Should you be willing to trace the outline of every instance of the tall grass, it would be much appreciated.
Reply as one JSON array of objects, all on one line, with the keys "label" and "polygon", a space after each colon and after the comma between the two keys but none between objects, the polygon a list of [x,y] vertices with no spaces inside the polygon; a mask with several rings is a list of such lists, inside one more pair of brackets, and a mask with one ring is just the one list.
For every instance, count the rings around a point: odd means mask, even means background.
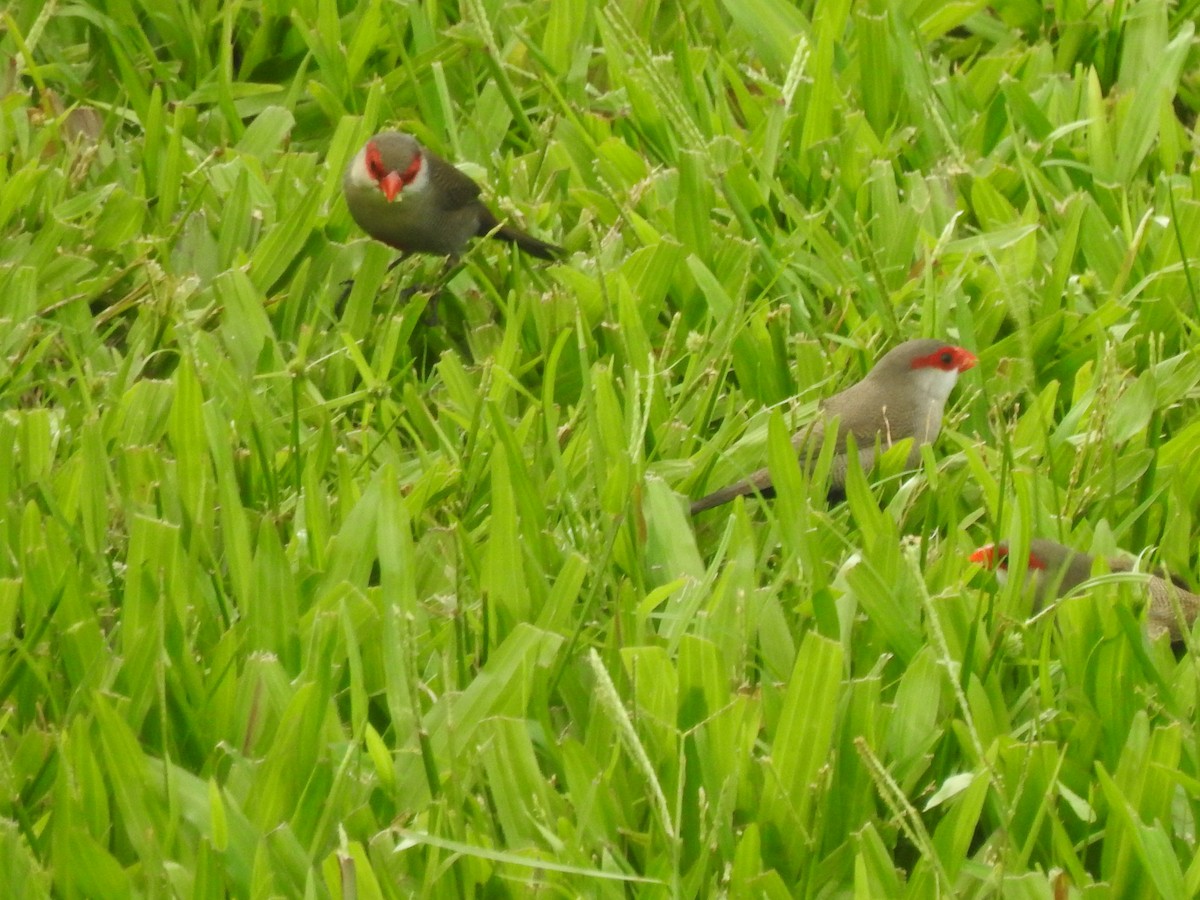
[{"label": "tall grass", "polygon": [[[1197,657],[1144,639],[1135,586],[1103,584],[1036,618],[1018,585],[1001,588],[966,560],[972,547],[999,538],[1055,537],[1083,550],[1142,552],[1193,580],[1198,571],[1200,254],[1195,4],[848,2],[564,2],[163,4],[52,0],[4,12],[0,164],[0,880],[14,896],[634,896],[1190,896],[1200,891]],[[340,195],[341,170],[368,134],[388,125],[409,130],[481,179],[494,208],[571,253],[563,265],[536,264],[496,242],[477,241],[439,296],[437,324],[407,288],[439,279],[442,260],[394,258],[353,226]],[[947,430],[918,473],[891,467],[849,481],[848,502],[830,507],[788,459],[787,436],[819,398],[859,378],[888,346],[917,335],[954,337],[982,359],[956,390]],[[690,522],[683,500],[769,461],[793,488],[773,503],[739,502]]]}]

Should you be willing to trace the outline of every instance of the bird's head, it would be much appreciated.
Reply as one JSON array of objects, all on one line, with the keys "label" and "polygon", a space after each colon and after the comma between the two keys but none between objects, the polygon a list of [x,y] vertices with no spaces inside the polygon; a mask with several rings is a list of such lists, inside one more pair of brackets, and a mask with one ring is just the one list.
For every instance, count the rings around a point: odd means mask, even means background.
[{"label": "bird's head", "polygon": [[[1067,592],[1090,577],[1092,558],[1052,541],[1036,538],[1031,540],[1025,570],[1025,583],[1032,587],[1040,605]],[[1011,559],[1008,542],[982,546],[969,556],[970,561],[995,571],[998,580],[1003,584],[1008,576]]]},{"label": "bird's head", "polygon": [[945,402],[961,374],[977,364],[977,357],[969,351],[959,346],[935,341],[910,342],[919,346],[912,347],[909,356],[909,367],[919,391],[941,403]]},{"label": "bird's head", "polygon": [[405,191],[419,190],[428,179],[421,144],[409,135],[398,132],[382,132],[369,139],[352,163],[349,178],[357,187],[371,187],[380,191],[390,204]]},{"label": "bird's head", "polygon": [[[951,373],[956,376],[975,366],[979,360],[974,354],[964,348],[948,344],[940,344],[927,353],[923,352],[925,348],[915,348],[909,364],[911,369],[916,370],[925,369]],[[930,342],[936,344],[940,342]]]},{"label": "bird's head", "polygon": [[964,348],[936,339],[916,339],[901,343],[882,357],[864,380],[885,391],[911,390],[913,399],[926,398],[937,405],[939,412],[957,381],[961,373],[975,366],[978,360],[974,354]]},{"label": "bird's head", "polygon": [[[1009,568],[1009,549],[1007,543],[1003,542],[998,544],[989,544],[976,549],[968,559],[984,568],[994,570],[1002,584],[1006,580]],[[1031,551],[1028,568],[1037,571],[1045,568],[1045,563]]]}]

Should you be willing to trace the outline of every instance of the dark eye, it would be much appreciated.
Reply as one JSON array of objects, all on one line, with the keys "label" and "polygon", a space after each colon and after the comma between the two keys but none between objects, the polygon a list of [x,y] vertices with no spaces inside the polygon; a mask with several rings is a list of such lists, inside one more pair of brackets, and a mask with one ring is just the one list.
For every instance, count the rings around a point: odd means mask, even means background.
[{"label": "dark eye", "polygon": [[367,169],[372,178],[376,180],[383,178],[386,173],[378,148],[374,144],[368,145],[366,156],[366,163]]},{"label": "dark eye", "polygon": [[954,362],[954,356],[952,352],[948,350],[943,350],[939,357],[941,363],[946,366],[951,366]]}]

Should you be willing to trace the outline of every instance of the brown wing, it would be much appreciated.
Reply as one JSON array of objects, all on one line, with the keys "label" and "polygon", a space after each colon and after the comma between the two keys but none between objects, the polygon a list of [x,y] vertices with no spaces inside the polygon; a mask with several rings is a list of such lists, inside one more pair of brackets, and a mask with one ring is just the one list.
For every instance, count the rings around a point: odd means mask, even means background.
[{"label": "brown wing", "polygon": [[[1168,581],[1184,591],[1190,593],[1190,585],[1179,576],[1161,567],[1157,567],[1148,571],[1148,575],[1149,574]],[[1131,572],[1135,571],[1136,560],[1121,556],[1109,560],[1109,569],[1113,572]],[[1142,573],[1147,571],[1141,568]]]},{"label": "brown wing", "polygon": [[845,453],[847,434],[853,433],[860,454],[873,447],[878,440],[884,448],[914,434],[913,410],[910,403],[894,402],[889,406],[881,399],[878,387],[871,382],[863,381],[828,399],[823,406],[823,414],[826,419],[837,417],[839,425],[835,449],[838,454]]},{"label": "brown wing", "polygon": [[[1184,616],[1184,621],[1190,629],[1200,611],[1200,597],[1190,592],[1186,583],[1179,577],[1161,568],[1156,568],[1150,571],[1150,577],[1147,581],[1147,632],[1152,639],[1164,633],[1169,633],[1173,642],[1183,640],[1183,629],[1174,608],[1177,599]],[[1109,559],[1109,569],[1114,572],[1134,572],[1136,561],[1125,557]]]},{"label": "brown wing", "polygon": [[[1153,639],[1163,632],[1169,632],[1172,641],[1182,641],[1184,636],[1184,626],[1190,629],[1200,612],[1200,597],[1160,578],[1152,577],[1148,583],[1149,600],[1147,614],[1147,631]],[[1176,601],[1183,616],[1183,623],[1176,612]]]},{"label": "brown wing", "polygon": [[501,225],[494,213],[479,199],[481,190],[479,185],[451,164],[425,149],[425,156],[429,169],[431,182],[437,187],[441,208],[447,212],[454,212],[471,206],[478,216],[478,226],[474,233],[481,238],[492,233],[498,239],[517,244],[524,252],[546,260],[555,260],[566,254],[561,247],[541,240],[511,225]]},{"label": "brown wing", "polygon": [[436,188],[441,207],[447,211],[453,211],[478,202],[481,189],[478,184],[450,163],[425,148],[423,152],[429,170],[430,180]]}]

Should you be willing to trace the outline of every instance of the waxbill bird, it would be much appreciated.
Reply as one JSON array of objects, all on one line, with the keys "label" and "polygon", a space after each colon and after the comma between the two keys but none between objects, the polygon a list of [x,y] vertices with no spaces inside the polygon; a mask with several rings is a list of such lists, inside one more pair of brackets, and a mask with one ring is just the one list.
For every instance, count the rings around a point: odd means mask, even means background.
[{"label": "waxbill bird", "polygon": [[[1094,558],[1053,541],[1044,539],[1031,539],[1026,575],[1027,583],[1032,583],[1036,604],[1039,609],[1055,598],[1062,596],[1091,577]],[[1200,611],[1200,598],[1175,579],[1164,572],[1147,575],[1147,632],[1152,640],[1167,632],[1173,642],[1183,641],[1184,632],[1174,604],[1177,600],[1189,630]],[[999,579],[1006,578],[1009,564],[1009,544],[1003,542],[978,548],[970,557],[970,561],[995,570]],[[1108,561],[1109,572],[1132,572],[1132,563],[1127,559],[1117,558]]]},{"label": "waxbill bird", "polygon": [[[793,444],[804,466],[813,465],[823,445],[826,424],[837,419],[835,455],[831,472],[831,496],[840,496],[849,459],[846,452],[847,435],[854,435],[860,463],[865,470],[873,463],[877,443],[885,450],[903,439],[913,438],[906,466],[914,467],[920,462],[921,446],[936,439],[940,431],[945,404],[960,374],[976,365],[977,357],[966,349],[935,339],[907,340],[884,355],[861,381],[822,402],[820,417],[793,436]],[[774,493],[770,471],[765,467],[743,480],[692,502],[690,509],[692,515],[745,495],[756,494],[770,498]]]},{"label": "waxbill bird", "polygon": [[542,259],[553,260],[565,253],[560,247],[538,239],[510,225],[501,223],[480,199],[480,185],[404,132],[386,131],[371,137],[349,164],[343,178],[343,188],[350,213],[358,225],[372,237],[406,253],[422,252],[456,257],[470,238],[489,235],[515,244],[525,252]]}]

